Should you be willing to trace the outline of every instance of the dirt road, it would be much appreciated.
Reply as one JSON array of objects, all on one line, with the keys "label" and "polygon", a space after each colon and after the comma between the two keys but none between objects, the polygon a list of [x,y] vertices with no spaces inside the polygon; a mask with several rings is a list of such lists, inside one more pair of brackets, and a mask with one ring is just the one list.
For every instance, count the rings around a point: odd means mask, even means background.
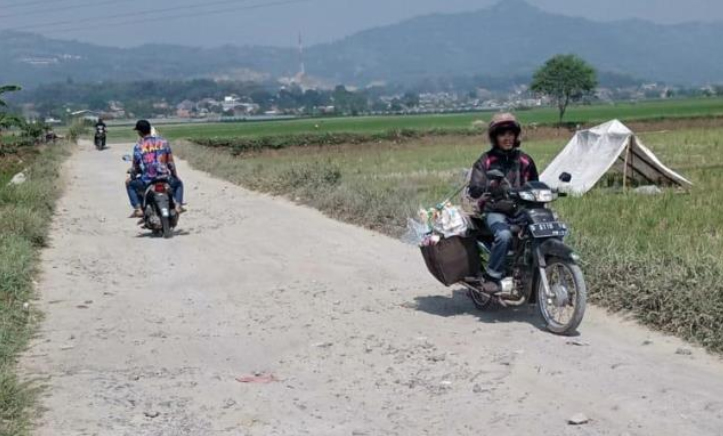
[{"label": "dirt road", "polygon": [[[327,219],[318,212],[249,192],[181,165],[192,210],[181,219],[180,232],[173,240],[152,239],[134,225],[121,183],[126,166],[119,157],[131,147],[116,145],[101,153],[85,143],[66,166],[68,185],[53,226],[51,247],[44,252],[38,305],[47,315],[40,335],[21,362],[26,374],[44,380],[48,387],[41,401],[47,411],[39,418],[37,435],[375,435],[723,435],[723,363],[699,350],[591,308],[577,338],[560,338],[542,331],[535,309],[476,312],[462,292],[442,288],[430,278],[416,249],[383,236]],[[580,412],[591,420],[582,426],[568,426],[567,419]],[[246,382],[253,374],[272,375]]]}]

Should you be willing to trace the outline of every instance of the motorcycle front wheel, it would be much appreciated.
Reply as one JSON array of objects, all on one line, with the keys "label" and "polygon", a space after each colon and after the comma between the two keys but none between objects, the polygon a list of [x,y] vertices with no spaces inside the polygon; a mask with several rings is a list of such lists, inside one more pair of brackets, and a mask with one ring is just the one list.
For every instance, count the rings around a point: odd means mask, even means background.
[{"label": "motorcycle front wheel", "polygon": [[537,289],[537,300],[539,309],[549,331],[561,335],[571,335],[575,333],[583,318],[586,308],[587,292],[583,274],[579,266],[572,261],[554,258],[549,258],[545,270],[549,287],[549,291],[545,289],[542,278],[538,278]]}]

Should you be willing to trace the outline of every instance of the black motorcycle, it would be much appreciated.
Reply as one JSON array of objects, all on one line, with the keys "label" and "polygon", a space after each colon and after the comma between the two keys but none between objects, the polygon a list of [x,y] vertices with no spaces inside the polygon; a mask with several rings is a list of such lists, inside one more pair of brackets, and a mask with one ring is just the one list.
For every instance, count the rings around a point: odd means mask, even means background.
[{"label": "black motorcycle", "polygon": [[[178,226],[179,216],[176,207],[173,190],[167,177],[163,177],[152,180],[145,188],[143,192],[139,192],[139,196],[142,200],[142,206],[143,216],[142,223],[145,228],[151,230],[154,235],[161,236],[167,239],[172,238],[174,229]],[[140,177],[132,167],[128,172],[132,180]],[[123,160],[128,162],[132,161],[131,155],[124,155]]]},{"label": "black motorcycle", "polygon": [[[431,274],[446,286],[463,285],[478,309],[483,310],[493,303],[506,307],[536,303],[548,329],[553,333],[567,335],[574,333],[582,321],[585,311],[587,292],[582,271],[578,265],[579,258],[563,241],[568,232],[567,226],[559,221],[556,213],[549,208],[550,203],[565,195],[540,182],[530,182],[521,188],[505,190],[502,197],[511,207],[510,220],[513,242],[506,259],[505,276],[500,285],[501,290],[493,294],[484,290],[485,279],[482,273],[489,262],[495,238],[481,217],[471,219],[474,229],[466,235],[438,239],[434,242],[421,244],[422,255]],[[501,181],[502,185],[509,186],[500,171],[490,171],[487,179]],[[567,184],[573,177],[564,172],[559,179]]]},{"label": "black motorcycle", "polygon": [[[520,306],[528,303],[537,304],[548,329],[553,333],[567,335],[574,333],[581,322],[586,308],[587,291],[583,274],[578,264],[580,258],[563,241],[569,229],[547,205],[566,194],[553,189],[541,182],[529,182],[522,188],[508,191],[507,198],[514,201],[516,211],[510,221],[513,235],[513,246],[507,257],[506,277],[501,283],[501,293],[487,294],[483,289],[484,280],[480,275],[465,278],[461,283],[468,289],[468,294],[478,309],[485,309],[494,301],[503,306]],[[481,220],[474,219],[477,229],[475,237],[481,260],[482,271],[487,264],[495,237]],[[559,178],[565,184],[571,180],[570,174],[564,173]],[[500,173],[490,172],[490,177],[505,177]]]},{"label": "black motorcycle", "polygon": [[105,126],[101,125],[97,125],[96,127],[94,140],[96,149],[100,151],[106,148],[106,130]]}]

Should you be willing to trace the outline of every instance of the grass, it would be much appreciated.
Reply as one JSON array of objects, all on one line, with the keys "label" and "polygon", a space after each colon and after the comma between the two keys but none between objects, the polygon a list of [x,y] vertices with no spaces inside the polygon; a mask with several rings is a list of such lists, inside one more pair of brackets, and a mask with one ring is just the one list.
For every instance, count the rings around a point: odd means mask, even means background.
[{"label": "grass", "polygon": [[[491,117],[491,113],[467,113],[459,114],[355,117],[308,119],[256,122],[183,124],[159,126],[158,130],[167,138],[173,140],[183,139],[253,137],[276,135],[293,135],[311,133],[379,133],[391,130],[411,129],[416,130],[451,130],[470,129],[475,121],[487,120]],[[723,116],[723,98],[702,98],[698,99],[663,100],[638,103],[621,103],[613,105],[576,106],[569,108],[565,122],[586,124],[601,122],[616,118],[629,122],[633,121]],[[557,122],[557,111],[552,108],[540,108],[517,112],[522,123],[551,124]],[[129,126],[109,128],[108,135],[110,142],[134,141],[136,136]]]},{"label": "grass", "polygon": [[[33,387],[20,381],[15,374],[17,356],[25,348],[34,328],[31,320],[33,311],[23,307],[33,296],[33,278],[36,272],[39,251],[47,242],[47,233],[55,201],[59,194],[59,168],[62,161],[68,154],[69,146],[59,145],[42,149],[22,150],[20,155],[0,157],[0,435],[27,435],[30,430],[30,409],[34,396]],[[14,174],[24,169],[28,180],[20,186],[7,186],[7,182]]]},{"label": "grass", "polygon": [[[582,255],[592,300],[613,310],[630,311],[643,323],[699,343],[711,350],[723,353],[723,216],[719,212],[723,194],[719,188],[723,182],[722,128],[709,128],[645,133],[641,138],[667,164],[680,170],[696,184],[688,196],[668,192],[659,196],[642,196],[597,190],[584,197],[559,200],[555,207],[572,228],[571,242]],[[486,147],[479,137],[427,137],[412,142],[299,148],[243,154],[233,159],[227,149],[214,149],[185,143],[176,151],[197,167],[252,189],[286,196],[324,211],[330,216],[397,236],[402,233],[406,219],[420,206],[435,204],[462,181],[462,174]],[[564,145],[566,139],[529,141],[525,146],[543,168]]]}]

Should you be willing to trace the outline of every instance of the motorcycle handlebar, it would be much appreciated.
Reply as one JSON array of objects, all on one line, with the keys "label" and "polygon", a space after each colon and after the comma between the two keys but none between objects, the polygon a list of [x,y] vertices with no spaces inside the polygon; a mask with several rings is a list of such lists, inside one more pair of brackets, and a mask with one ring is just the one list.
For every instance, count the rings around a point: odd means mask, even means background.
[{"label": "motorcycle handlebar", "polygon": [[[511,188],[508,190],[508,194],[511,199],[519,199],[519,192],[522,190],[519,188]],[[568,197],[568,195],[566,192],[562,192],[557,188],[552,188],[551,191],[556,195],[561,198]]]}]

